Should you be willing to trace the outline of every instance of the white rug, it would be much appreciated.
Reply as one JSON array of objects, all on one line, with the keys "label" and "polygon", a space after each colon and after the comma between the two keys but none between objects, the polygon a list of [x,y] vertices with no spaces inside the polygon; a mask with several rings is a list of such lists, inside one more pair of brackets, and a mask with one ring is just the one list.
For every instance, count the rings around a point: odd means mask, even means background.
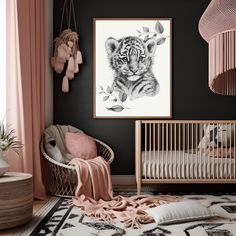
[{"label": "white rug", "polygon": [[[181,236],[236,236],[236,195],[220,195],[216,196],[210,195],[184,195],[184,199],[190,199],[198,201],[208,207],[223,214],[227,218],[217,218],[205,221],[197,221],[188,223],[178,224],[167,226],[157,226],[155,223],[146,225],[139,229],[124,228],[124,225],[118,222],[111,224],[99,221],[96,221],[82,214],[78,208],[71,206],[69,199],[57,198],[51,198],[49,202],[36,214],[31,222],[27,225],[26,225],[22,231],[14,235],[17,236],[93,236],[169,236],[167,235]],[[124,195],[132,195],[129,192]],[[148,195],[153,193],[144,193]]]}]

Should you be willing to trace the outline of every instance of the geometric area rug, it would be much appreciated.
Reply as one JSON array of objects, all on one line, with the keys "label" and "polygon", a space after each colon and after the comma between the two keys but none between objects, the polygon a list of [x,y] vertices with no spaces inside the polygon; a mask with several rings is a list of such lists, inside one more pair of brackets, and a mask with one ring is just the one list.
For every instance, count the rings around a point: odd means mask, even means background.
[{"label": "geometric area rug", "polygon": [[[15,234],[14,236],[124,236],[182,236],[236,236],[236,195],[222,195],[218,194],[217,196],[213,195],[184,195],[182,196],[184,200],[195,200],[201,203],[207,207],[216,211],[218,210],[224,213],[224,218],[219,218],[219,217],[203,221],[197,221],[179,224],[164,226],[159,226],[155,223],[144,225],[139,229],[125,228],[123,224],[119,222],[108,223],[101,221],[97,221],[88,217],[80,212],[79,208],[71,205],[71,199],[66,198],[52,197],[34,216],[32,221],[23,227],[21,231]],[[144,194],[154,195],[154,193],[149,192]],[[119,193],[122,195],[128,195],[128,193]]]}]

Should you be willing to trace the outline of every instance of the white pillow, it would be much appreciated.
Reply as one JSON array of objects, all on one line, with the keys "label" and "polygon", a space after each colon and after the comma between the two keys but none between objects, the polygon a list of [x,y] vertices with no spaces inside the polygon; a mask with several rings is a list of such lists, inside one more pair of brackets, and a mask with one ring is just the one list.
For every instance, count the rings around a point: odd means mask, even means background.
[{"label": "white pillow", "polygon": [[160,225],[168,224],[179,223],[198,220],[209,218],[216,216],[216,215],[211,212],[212,211],[206,208],[206,207],[195,201],[181,201],[183,202],[178,202],[167,204],[162,205],[146,210],[147,213],[154,218],[155,222]]},{"label": "white pillow", "polygon": [[223,202],[225,203],[220,203],[212,205],[209,209],[216,214],[223,218],[234,219],[236,219],[236,203],[234,202]]}]

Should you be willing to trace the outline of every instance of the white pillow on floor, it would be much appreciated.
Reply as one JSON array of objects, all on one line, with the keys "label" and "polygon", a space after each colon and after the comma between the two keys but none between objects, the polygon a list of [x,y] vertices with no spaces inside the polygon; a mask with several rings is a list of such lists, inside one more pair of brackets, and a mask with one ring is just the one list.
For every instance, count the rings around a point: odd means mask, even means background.
[{"label": "white pillow on floor", "polygon": [[236,219],[236,202],[234,202],[230,201],[232,202],[227,202],[215,204],[210,207],[209,209],[216,214],[223,218],[234,219]]},{"label": "white pillow on floor", "polygon": [[199,203],[195,201],[189,201],[191,200],[187,201],[184,201],[166,204],[162,205],[146,210],[147,213],[154,218],[155,222],[159,225],[170,224],[186,222],[193,221],[210,218],[216,216],[216,215],[212,213],[212,211],[207,208]]}]

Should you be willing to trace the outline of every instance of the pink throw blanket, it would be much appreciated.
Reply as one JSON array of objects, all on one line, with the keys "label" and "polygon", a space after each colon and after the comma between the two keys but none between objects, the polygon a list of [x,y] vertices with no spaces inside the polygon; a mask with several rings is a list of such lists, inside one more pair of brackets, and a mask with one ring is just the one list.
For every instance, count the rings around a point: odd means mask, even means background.
[{"label": "pink throw blanket", "polygon": [[76,158],[71,161],[70,164],[75,165],[78,177],[78,184],[73,202],[73,204],[81,208],[82,212],[91,217],[108,222],[114,221],[116,219],[124,223],[126,227],[140,228],[140,224],[153,223],[154,219],[145,212],[146,209],[171,202],[179,201],[179,197],[164,195],[166,196],[157,196],[139,195],[131,197],[125,197],[119,196],[113,197],[112,185],[109,166],[101,156],[90,160],[84,160]]},{"label": "pink throw blanket", "polygon": [[103,199],[104,200],[110,200],[113,198],[113,194],[112,185],[110,174],[110,167],[103,158],[99,156],[93,159],[87,160],[85,160],[77,158],[72,159],[70,163],[71,165],[75,165],[77,173],[78,179],[78,185],[75,194],[76,198],[77,197],[84,195],[95,200]]}]

